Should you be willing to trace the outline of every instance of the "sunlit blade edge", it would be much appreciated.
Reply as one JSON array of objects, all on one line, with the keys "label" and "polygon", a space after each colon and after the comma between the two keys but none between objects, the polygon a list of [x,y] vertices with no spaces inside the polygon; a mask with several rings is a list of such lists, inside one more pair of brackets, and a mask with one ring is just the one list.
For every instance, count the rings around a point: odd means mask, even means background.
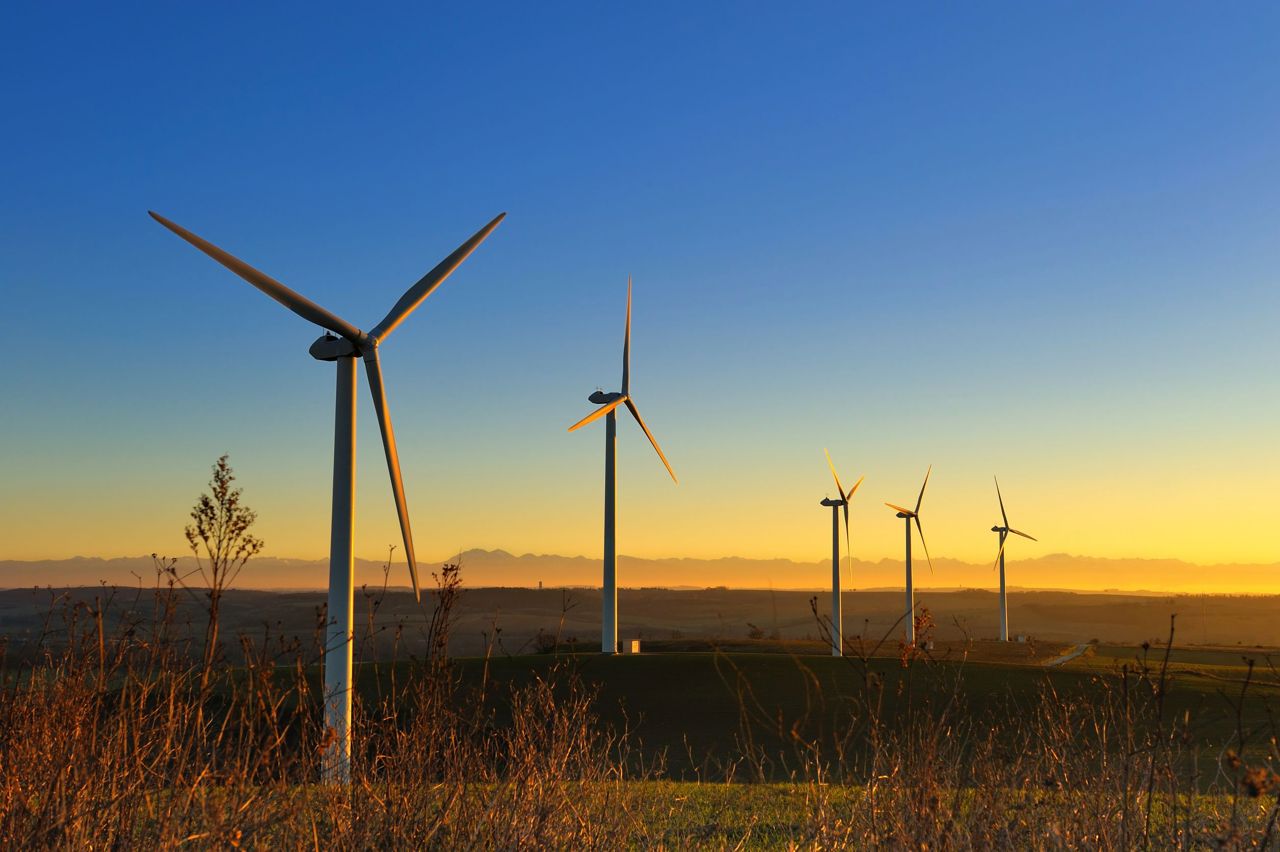
[{"label": "sunlit blade edge", "polygon": [[157,222],[231,271],[271,298],[306,320],[336,333],[358,345],[361,341],[361,332],[353,326],[285,285],[179,225],[152,211],[147,212]]},{"label": "sunlit blade edge", "polygon": [[925,551],[927,561],[932,575],[934,571],[932,564],[931,558],[923,532],[922,526],[920,520],[919,515],[914,515],[913,517],[919,534],[922,546]]},{"label": "sunlit blade edge", "polygon": [[628,285],[626,317],[624,336],[623,367],[621,391],[624,395],[629,394],[629,363],[632,295],[632,282],[630,274],[628,280]]},{"label": "sunlit blade edge", "polygon": [[1003,525],[1007,528],[1009,524],[1006,513],[997,479],[993,475],[993,480],[995,480],[1000,508],[1002,515]]},{"label": "sunlit blade edge", "polygon": [[846,496],[846,501],[850,499],[858,489],[864,480],[866,476],[861,476],[855,483],[851,488]]},{"label": "sunlit blade edge", "polygon": [[824,447],[824,453],[831,472],[835,481],[837,488],[842,500],[847,500],[846,492],[843,489],[831,457],[829,451]]},{"label": "sunlit blade edge", "polygon": [[851,574],[852,568],[851,544],[849,509],[847,500],[843,506],[844,520],[844,524],[846,536],[846,542],[845,555],[849,562],[850,579],[853,579]]},{"label": "sunlit blade edge", "polygon": [[450,276],[489,235],[505,217],[505,212],[500,214],[478,231],[407,290],[379,324],[370,332],[371,336],[382,341],[400,324],[445,280]]},{"label": "sunlit blade edge", "polygon": [[572,432],[604,416],[617,408],[626,401],[626,397],[623,396],[601,407],[569,427],[567,431]]},{"label": "sunlit blade edge", "polygon": [[931,464],[926,473],[918,498],[915,513],[918,514],[921,506],[923,495],[928,481],[931,474]]},{"label": "sunlit blade edge", "polygon": [[415,553],[395,438],[386,397],[385,388],[376,349],[364,357],[371,393],[381,432],[393,494],[405,548],[405,553],[416,600],[421,601]]},{"label": "sunlit blade edge", "polygon": [[678,484],[679,480],[655,438],[646,425],[640,415],[637,408],[631,398],[624,397],[625,404],[632,415],[647,437],[663,463],[674,482]]}]

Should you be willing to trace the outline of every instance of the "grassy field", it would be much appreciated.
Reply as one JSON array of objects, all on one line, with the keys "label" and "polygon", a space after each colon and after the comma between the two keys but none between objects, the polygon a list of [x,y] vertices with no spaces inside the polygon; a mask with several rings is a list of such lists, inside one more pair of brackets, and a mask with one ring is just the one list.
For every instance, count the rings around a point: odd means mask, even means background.
[{"label": "grassy field", "polygon": [[[398,645],[374,616],[359,637],[352,790],[321,783],[326,744],[318,647],[283,631],[239,632],[236,657],[204,657],[188,597],[162,588],[148,610],[129,600],[127,614],[112,614],[97,600],[62,599],[38,642],[0,644],[0,835],[23,847],[125,847],[562,848],[569,849],[889,846],[895,848],[1275,846],[1280,815],[1276,712],[1280,682],[1266,649],[1204,646],[1164,647],[1053,641],[1001,643],[944,636],[915,649],[892,640],[865,646],[853,639],[849,656],[833,659],[821,641],[803,638],[650,638],[642,654],[605,657],[597,653],[506,654],[495,640],[486,656],[417,655],[418,645]],[[1086,651],[1061,665],[1048,665],[1073,648]]]},{"label": "grassy field", "polygon": [[[551,676],[552,669],[569,661],[573,671],[598,693],[595,708],[603,725],[628,729],[650,765],[664,761],[671,778],[719,780],[736,772],[754,778],[740,763],[744,741],[751,740],[767,757],[769,779],[786,779],[795,769],[795,742],[816,741],[833,751],[842,732],[837,727],[855,724],[857,714],[867,712],[868,676],[876,683],[870,694],[880,717],[891,725],[905,716],[910,706],[939,709],[949,701],[973,718],[1004,716],[1048,698],[1066,704],[1097,704],[1105,693],[1118,694],[1124,690],[1123,660],[1133,665],[1141,649],[1111,649],[1117,657],[1088,656],[1059,668],[1045,668],[1040,658],[1021,663],[1004,659],[1008,645],[992,660],[961,659],[957,649],[941,649],[937,660],[904,667],[899,660],[880,657],[869,660],[769,653],[713,652],[648,653],[607,657],[591,653],[562,658],[550,655],[457,660],[464,681],[475,685],[486,672],[497,693]],[[1245,667],[1216,665],[1214,677],[1201,676],[1198,670],[1171,666],[1164,712],[1167,719],[1195,718],[1194,741],[1207,768],[1237,737],[1236,703],[1241,705],[1240,721],[1249,732],[1269,724],[1271,708],[1280,708],[1280,681],[1270,672],[1258,676],[1239,703]],[[1245,754],[1261,754],[1269,747],[1263,738],[1246,739]],[[1149,657],[1148,664],[1157,670],[1160,661]],[[375,669],[368,667],[363,677],[373,678]]]},{"label": "grassy field", "polygon": [[[1220,676],[1227,679],[1243,678],[1249,667],[1249,661],[1253,661],[1254,668],[1263,677],[1275,675],[1275,668],[1280,662],[1280,653],[1277,649],[1239,646],[1230,648],[1210,647],[1175,647],[1169,651],[1169,666],[1171,670],[1187,674],[1200,674]],[[1095,646],[1074,666],[1094,670],[1116,670],[1127,664],[1133,666],[1142,664],[1159,665],[1164,657],[1163,648],[1147,649],[1132,646],[1103,644]]]}]

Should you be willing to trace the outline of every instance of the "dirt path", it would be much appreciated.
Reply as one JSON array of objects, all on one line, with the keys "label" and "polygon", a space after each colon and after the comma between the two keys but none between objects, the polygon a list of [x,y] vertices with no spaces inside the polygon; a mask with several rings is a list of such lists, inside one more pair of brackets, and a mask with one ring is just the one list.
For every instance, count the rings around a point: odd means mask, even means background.
[{"label": "dirt path", "polygon": [[1061,665],[1080,656],[1090,647],[1090,643],[1085,643],[1077,645],[1067,653],[1043,663],[1043,667],[1056,667]]}]

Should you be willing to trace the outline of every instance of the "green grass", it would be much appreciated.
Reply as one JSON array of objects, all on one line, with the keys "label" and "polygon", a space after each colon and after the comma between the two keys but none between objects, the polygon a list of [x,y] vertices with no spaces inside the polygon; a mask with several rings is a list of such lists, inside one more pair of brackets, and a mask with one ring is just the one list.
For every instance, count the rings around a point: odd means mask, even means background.
[{"label": "green grass", "polygon": [[[867,788],[853,785],[824,785],[785,783],[747,784],[717,784],[662,781],[626,782],[632,812],[647,826],[661,826],[661,837],[647,837],[646,847],[660,841],[672,846],[694,845],[717,848],[787,849],[812,845],[819,848],[839,838],[821,837],[854,811],[867,808]],[[1231,810],[1229,796],[1203,795],[1195,797],[1194,810],[1201,820],[1222,820]],[[1240,815],[1245,825],[1258,827],[1266,821],[1274,802],[1266,798],[1242,803]],[[1055,804],[1066,809],[1073,806],[1070,794],[1030,791],[1022,795],[1022,808]],[[1167,802],[1161,799],[1153,810],[1154,825],[1161,826],[1170,818]],[[1009,816],[1011,823],[1020,818],[1014,811]]]},{"label": "green grass", "polygon": [[[1247,667],[1246,660],[1253,659],[1257,672],[1270,672],[1270,664],[1280,664],[1280,657],[1274,649],[1244,648],[1175,648],[1169,652],[1169,665],[1181,671],[1207,670],[1226,676],[1243,677]],[[1118,668],[1127,663],[1131,668],[1145,660],[1149,666],[1159,666],[1164,656],[1163,649],[1153,647],[1146,651],[1139,647],[1116,645],[1098,645],[1085,657],[1081,659],[1081,664],[1094,668],[1103,667]]]}]

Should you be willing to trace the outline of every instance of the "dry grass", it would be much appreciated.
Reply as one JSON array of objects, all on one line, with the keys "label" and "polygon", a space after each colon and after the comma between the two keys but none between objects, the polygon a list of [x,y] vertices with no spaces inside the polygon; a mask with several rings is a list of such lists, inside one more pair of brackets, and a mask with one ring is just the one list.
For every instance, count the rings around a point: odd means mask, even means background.
[{"label": "dry grass", "polygon": [[[1189,714],[1169,719],[1165,706],[1167,672],[1158,652],[1114,681],[1101,680],[1094,700],[1083,702],[1046,690],[1032,701],[978,714],[967,704],[961,680],[912,692],[911,677],[935,665],[909,648],[897,649],[907,677],[889,688],[868,662],[884,650],[869,648],[847,662],[862,674],[859,693],[830,707],[813,684],[813,712],[827,714],[834,752],[794,732],[792,784],[771,784],[758,734],[778,726],[741,678],[738,753],[726,757],[724,775],[740,784],[675,784],[636,748],[625,730],[609,730],[597,723],[594,694],[566,659],[529,684],[509,688],[484,677],[465,686],[446,656],[457,573],[444,572],[421,623],[374,628],[381,590],[368,591],[370,620],[359,647],[388,649],[356,704],[354,782],[349,790],[320,784],[319,760],[325,740],[316,667],[323,617],[311,644],[271,636],[239,637],[245,666],[230,667],[193,637],[208,635],[203,626],[177,624],[173,616],[182,589],[161,580],[126,600],[106,595],[92,605],[54,601],[45,634],[24,647],[4,647],[0,700],[0,839],[13,848],[255,847],[260,848],[597,848],[710,846],[949,848],[1277,848],[1277,730],[1237,721],[1232,748],[1205,774]],[[399,636],[421,629],[434,653],[407,666],[396,660]],[[906,689],[904,712],[884,714],[885,688]],[[1241,705],[1254,677],[1276,678],[1271,670],[1251,673],[1240,690]],[[725,677],[737,677],[730,656]]]}]

